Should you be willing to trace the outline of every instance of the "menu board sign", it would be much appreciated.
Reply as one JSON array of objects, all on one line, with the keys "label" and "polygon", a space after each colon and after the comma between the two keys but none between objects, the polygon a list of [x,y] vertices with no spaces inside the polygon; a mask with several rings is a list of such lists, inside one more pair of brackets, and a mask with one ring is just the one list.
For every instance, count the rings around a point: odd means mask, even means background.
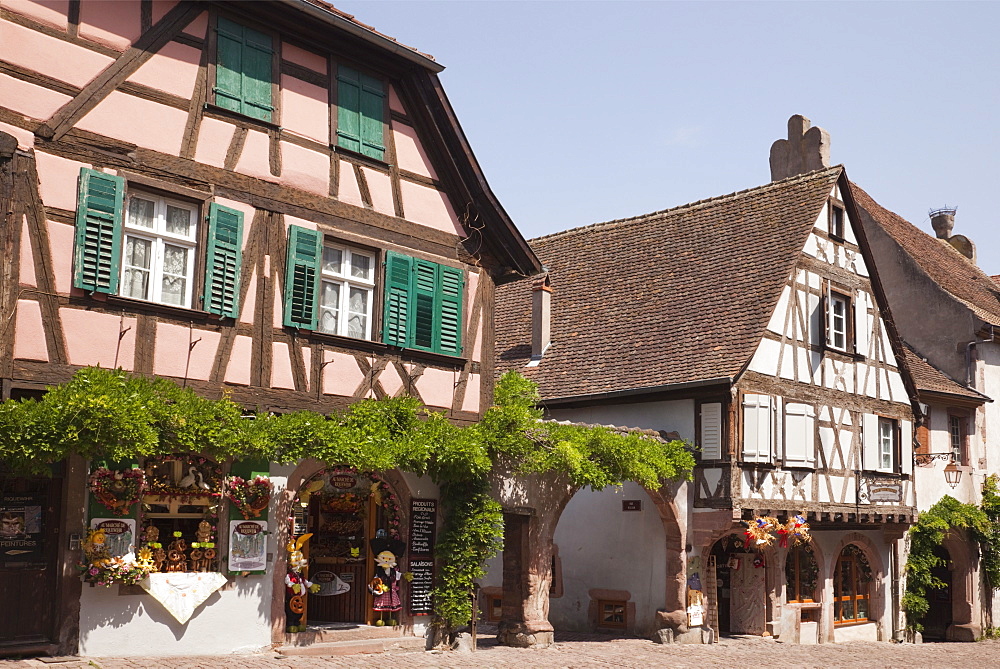
[{"label": "menu board sign", "polygon": [[414,616],[432,615],[432,600],[431,593],[434,582],[434,559],[414,558],[410,557],[409,562],[409,570],[413,576],[409,590],[409,613]]},{"label": "menu board sign", "polygon": [[437,500],[429,499],[412,499],[411,504],[409,541],[409,555],[429,555],[433,554],[437,516]]}]

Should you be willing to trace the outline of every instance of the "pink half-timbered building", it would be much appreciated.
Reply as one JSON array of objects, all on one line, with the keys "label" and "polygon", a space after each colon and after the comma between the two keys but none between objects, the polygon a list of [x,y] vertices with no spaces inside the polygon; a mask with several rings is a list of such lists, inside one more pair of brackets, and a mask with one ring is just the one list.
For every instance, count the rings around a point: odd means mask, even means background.
[{"label": "pink half-timbered building", "polygon": [[[240,3],[136,0],[132,2],[1,0],[0,5],[0,254],[0,378],[4,398],[33,397],[87,365],[101,365],[175,380],[211,397],[226,392],[250,411],[338,410],[361,398],[409,394],[460,423],[474,422],[490,400],[493,375],[493,305],[496,284],[540,270],[537,260],[490,191],[438,79],[439,63],[318,0]],[[44,550],[30,561],[0,560],[0,650],[116,655],[233,652],[284,641],[282,524],[301,485],[330,486],[322,463],[306,461],[294,467],[260,464],[283,493],[272,500],[267,568],[224,586],[183,626],[143,593],[126,589],[82,588],[74,568],[76,543],[86,528],[86,462],[70,460],[48,482],[2,477],[4,496],[23,492],[43,506]],[[404,502],[437,497],[429,481],[386,471],[381,478]],[[369,623],[370,603],[362,600],[319,615],[329,620]],[[188,522],[175,504],[148,512],[166,522]],[[329,569],[344,581],[351,571],[330,547]],[[299,520],[320,533],[325,521],[310,507]],[[358,592],[366,574],[353,573]],[[171,476],[188,473],[181,462]],[[420,622],[404,613],[404,626]]]}]

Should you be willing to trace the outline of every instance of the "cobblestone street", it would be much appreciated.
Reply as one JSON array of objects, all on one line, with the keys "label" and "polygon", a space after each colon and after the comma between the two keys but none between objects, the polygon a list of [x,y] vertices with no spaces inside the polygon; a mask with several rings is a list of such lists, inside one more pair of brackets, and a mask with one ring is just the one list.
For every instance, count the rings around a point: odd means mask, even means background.
[{"label": "cobblestone street", "polygon": [[272,655],[159,658],[72,658],[56,663],[37,660],[0,660],[0,669],[39,669],[46,667],[61,669],[150,669],[156,667],[175,669],[255,669],[276,668],[329,669],[396,666],[422,668],[516,668],[521,669],[595,667],[804,667],[830,669],[835,667],[896,668],[927,667],[995,667],[1000,657],[1000,641],[959,644],[923,644],[919,645],[859,642],[813,646],[788,645],[769,640],[725,639],[717,646],[659,645],[643,639],[612,639],[600,636],[574,634],[561,637],[554,646],[539,651],[496,646],[492,637],[485,638],[476,652],[430,652],[416,651],[334,657],[284,657]]}]

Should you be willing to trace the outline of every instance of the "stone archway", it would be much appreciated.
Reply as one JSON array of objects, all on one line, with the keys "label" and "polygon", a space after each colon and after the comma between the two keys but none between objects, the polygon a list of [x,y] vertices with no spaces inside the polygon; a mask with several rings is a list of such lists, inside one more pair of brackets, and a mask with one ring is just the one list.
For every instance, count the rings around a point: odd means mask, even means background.
[{"label": "stone archway", "polygon": [[[272,579],[271,618],[272,642],[285,643],[285,577],[287,570],[287,554],[285,547],[289,540],[291,529],[288,522],[276,522],[273,527],[276,548],[273,564]],[[284,490],[276,498],[274,518],[289,519],[293,514],[293,508],[304,484],[322,471],[330,467],[327,463],[310,458],[299,462],[288,476]],[[400,525],[404,540],[410,512],[410,501],[413,494],[406,480],[397,469],[378,473],[395,492],[400,502]],[[405,628],[412,627],[412,620],[406,611],[404,598],[404,608],[400,620]],[[357,584],[362,587],[366,584]]]},{"label": "stone archway", "polygon": [[829,558],[823,571],[826,588],[832,596],[824,602],[821,616],[827,621],[820,630],[820,641],[836,641],[834,607],[834,581],[839,559],[845,548],[853,544],[861,550],[870,569],[872,578],[868,598],[868,621],[876,625],[878,640],[886,640],[885,623],[889,623],[891,635],[892,629],[891,617],[888,621],[885,616],[887,571],[882,557],[871,538],[859,532],[847,532],[829,553]]},{"label": "stone archway", "polygon": [[[549,620],[550,594],[552,571],[553,543],[557,526],[567,506],[578,491],[564,474],[555,473],[511,476],[507,468],[496,467],[493,481],[494,494],[504,507],[503,592],[502,618],[498,626],[498,639],[501,644],[523,647],[543,647],[552,643],[554,628]],[[679,521],[674,495],[677,486],[667,486],[658,491],[645,491],[657,512],[667,546],[665,565],[666,585],[662,600],[668,612],[684,611],[686,571],[684,547],[684,534]]]}]

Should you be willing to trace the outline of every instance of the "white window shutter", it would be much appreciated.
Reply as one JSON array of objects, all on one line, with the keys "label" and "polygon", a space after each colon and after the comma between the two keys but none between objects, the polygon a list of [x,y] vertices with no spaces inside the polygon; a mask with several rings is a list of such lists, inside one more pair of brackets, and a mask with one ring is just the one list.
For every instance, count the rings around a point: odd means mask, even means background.
[{"label": "white window shutter", "polygon": [[815,414],[814,408],[810,405],[795,403],[786,403],[785,408],[785,449],[784,458],[787,463],[808,463],[814,461],[815,446],[814,429]]},{"label": "white window shutter", "polygon": [[912,422],[904,420],[901,423],[901,431],[900,456],[901,460],[900,465],[902,474],[912,474],[913,470],[913,445]]},{"label": "white window shutter", "polygon": [[878,416],[874,414],[863,414],[863,439],[862,444],[863,456],[863,469],[873,471],[879,469],[880,463],[878,420]]},{"label": "white window shutter", "polygon": [[746,394],[743,401],[744,414],[743,435],[743,460],[747,462],[770,462],[773,456],[773,423],[772,410],[773,402],[771,397],[766,395]]},{"label": "white window shutter", "polygon": [[708,403],[701,405],[701,437],[700,442],[702,460],[717,460],[722,458],[722,403]]},{"label": "white window shutter", "polygon": [[854,307],[855,313],[855,349],[858,354],[868,357],[869,349],[869,335],[871,326],[868,318],[868,294],[859,291],[856,296]]}]

